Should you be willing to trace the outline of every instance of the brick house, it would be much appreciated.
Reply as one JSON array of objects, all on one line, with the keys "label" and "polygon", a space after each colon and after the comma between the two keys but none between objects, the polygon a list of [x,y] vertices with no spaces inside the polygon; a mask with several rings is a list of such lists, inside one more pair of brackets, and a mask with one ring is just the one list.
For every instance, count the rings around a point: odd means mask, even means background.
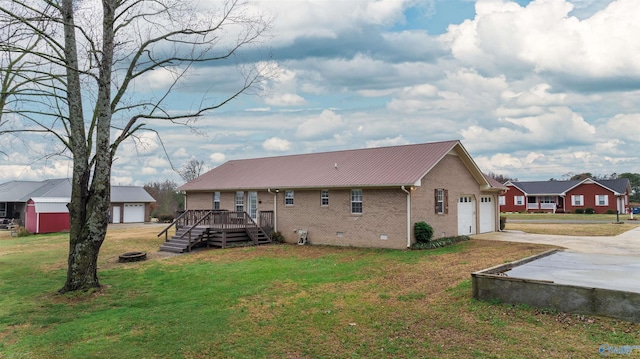
[{"label": "brick house", "polygon": [[591,178],[582,180],[560,181],[538,181],[522,182],[510,181],[505,183],[508,191],[500,197],[500,211],[505,212],[550,212],[571,213],[579,209],[593,208],[595,213],[628,213],[629,204],[628,198],[631,191],[629,179],[625,178],[610,180],[598,180]]},{"label": "brick house", "polygon": [[498,195],[505,187],[484,175],[458,140],[434,143],[294,155],[229,161],[178,188],[186,193],[186,210],[227,210],[246,213],[256,220],[261,212],[272,212],[274,230],[281,232],[287,242],[297,242],[297,229],[307,230],[309,242],[315,244],[406,249],[415,241],[413,227],[416,222],[425,221],[434,228],[435,237],[465,235],[495,231],[499,226]]}]

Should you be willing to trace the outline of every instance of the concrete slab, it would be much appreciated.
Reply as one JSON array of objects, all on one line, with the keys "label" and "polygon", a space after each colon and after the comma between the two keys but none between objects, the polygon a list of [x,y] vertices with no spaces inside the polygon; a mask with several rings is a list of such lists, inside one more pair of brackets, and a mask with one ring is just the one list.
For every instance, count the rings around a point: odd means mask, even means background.
[{"label": "concrete slab", "polygon": [[506,276],[524,279],[551,281],[558,284],[571,285],[594,288],[599,288],[640,293],[640,258],[628,256],[597,254],[590,254],[560,251],[551,255],[523,264],[505,272]]},{"label": "concrete slab", "polygon": [[516,304],[525,304],[539,308],[553,309],[563,312],[607,316],[633,322],[640,323],[640,289],[637,284],[640,277],[640,267],[635,257],[585,254],[552,250],[533,256],[472,273],[472,294],[474,299]]}]

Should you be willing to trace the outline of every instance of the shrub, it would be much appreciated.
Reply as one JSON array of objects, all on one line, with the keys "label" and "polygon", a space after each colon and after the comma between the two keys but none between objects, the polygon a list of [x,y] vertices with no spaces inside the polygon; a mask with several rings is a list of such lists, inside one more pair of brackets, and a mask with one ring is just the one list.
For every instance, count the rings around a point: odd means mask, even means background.
[{"label": "shrub", "polygon": [[501,231],[505,229],[506,226],[507,218],[506,216],[500,216],[500,229]]},{"label": "shrub", "polygon": [[426,243],[430,241],[433,236],[434,232],[433,228],[430,225],[423,221],[415,223],[414,230],[414,232],[417,243]]},{"label": "shrub", "polygon": [[585,210],[582,208],[576,208],[575,211],[576,214],[584,214]]},{"label": "shrub", "polygon": [[412,250],[417,250],[434,249],[452,245],[456,243],[464,241],[468,241],[470,238],[467,236],[462,235],[462,236],[449,237],[445,237],[435,240],[428,242],[417,242],[412,244],[411,247]]},{"label": "shrub", "polygon": [[160,222],[167,223],[173,222],[174,218],[175,217],[171,214],[160,214],[156,216]]},{"label": "shrub", "polygon": [[285,239],[281,232],[277,231],[273,231],[271,237],[272,242],[277,243],[284,243],[285,241]]},{"label": "shrub", "polygon": [[595,210],[593,208],[589,207],[587,208],[586,208],[584,213],[587,214],[594,214],[595,212]]},{"label": "shrub", "polygon": [[612,209],[607,209],[606,212],[606,214],[616,214],[616,211]]},{"label": "shrub", "polygon": [[19,226],[16,231],[18,237],[25,237],[30,235],[32,234],[28,232],[25,227]]}]

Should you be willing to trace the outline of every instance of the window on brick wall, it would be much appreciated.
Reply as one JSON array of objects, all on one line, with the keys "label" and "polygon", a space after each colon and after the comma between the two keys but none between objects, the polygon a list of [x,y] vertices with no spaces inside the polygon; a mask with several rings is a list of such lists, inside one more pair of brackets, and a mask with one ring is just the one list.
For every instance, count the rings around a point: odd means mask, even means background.
[{"label": "window on brick wall", "polygon": [[540,203],[555,203],[555,197],[551,196],[540,196],[539,199],[540,199]]},{"label": "window on brick wall", "polygon": [[434,191],[435,213],[438,214],[447,214],[448,212],[448,190],[439,188],[441,189],[435,189]]},{"label": "window on brick wall", "polygon": [[242,191],[237,191],[235,197],[235,202],[236,212],[244,212],[244,192]]},{"label": "window on brick wall", "polygon": [[321,193],[321,206],[328,206],[329,204],[329,191],[327,190],[322,190]]},{"label": "window on brick wall", "polygon": [[524,196],[514,196],[514,205],[524,205]]},{"label": "window on brick wall", "polygon": [[351,190],[351,213],[354,214],[362,214],[363,212],[363,193],[361,189],[355,189]]},{"label": "window on brick wall", "polygon": [[595,195],[595,202],[597,206],[608,206],[608,196],[606,195]]},{"label": "window on brick wall", "polygon": [[219,210],[220,208],[220,192],[214,192],[213,201],[214,206],[213,207],[214,210]]},{"label": "window on brick wall", "polygon": [[286,190],[285,193],[285,205],[288,206],[293,206],[294,204],[294,191],[292,190]]},{"label": "window on brick wall", "polygon": [[506,205],[506,197],[504,196],[499,196],[499,205]]},{"label": "window on brick wall", "polygon": [[584,196],[582,195],[572,195],[571,198],[571,205],[574,206],[584,206]]}]

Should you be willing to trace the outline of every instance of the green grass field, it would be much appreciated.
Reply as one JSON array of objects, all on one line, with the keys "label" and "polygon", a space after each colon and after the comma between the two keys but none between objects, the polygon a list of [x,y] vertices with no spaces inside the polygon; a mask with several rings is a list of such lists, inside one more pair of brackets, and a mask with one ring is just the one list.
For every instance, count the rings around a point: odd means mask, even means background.
[{"label": "green grass field", "polygon": [[[521,306],[480,302],[471,299],[471,272],[538,253],[549,247],[538,245],[473,240],[433,251],[408,251],[285,245],[206,250],[178,256],[167,256],[156,252],[163,239],[155,238],[156,228],[110,230],[99,259],[102,290],[89,293],[55,294],[64,281],[68,237],[64,235],[43,235],[19,238],[0,236],[0,358],[432,358],[439,357],[464,358],[597,357],[600,344],[640,345],[640,325],[612,319],[558,313]],[[117,255],[132,250],[148,251],[149,261],[130,264],[117,264]]]},{"label": "green grass field", "polygon": [[[618,219],[621,221],[625,221],[630,219],[630,214],[621,214],[618,216],[615,214],[586,214],[564,213],[559,213],[555,214],[549,213],[502,213],[507,219],[516,220],[556,221],[609,221],[614,222]],[[634,215],[634,220],[640,220],[640,215]]]}]

